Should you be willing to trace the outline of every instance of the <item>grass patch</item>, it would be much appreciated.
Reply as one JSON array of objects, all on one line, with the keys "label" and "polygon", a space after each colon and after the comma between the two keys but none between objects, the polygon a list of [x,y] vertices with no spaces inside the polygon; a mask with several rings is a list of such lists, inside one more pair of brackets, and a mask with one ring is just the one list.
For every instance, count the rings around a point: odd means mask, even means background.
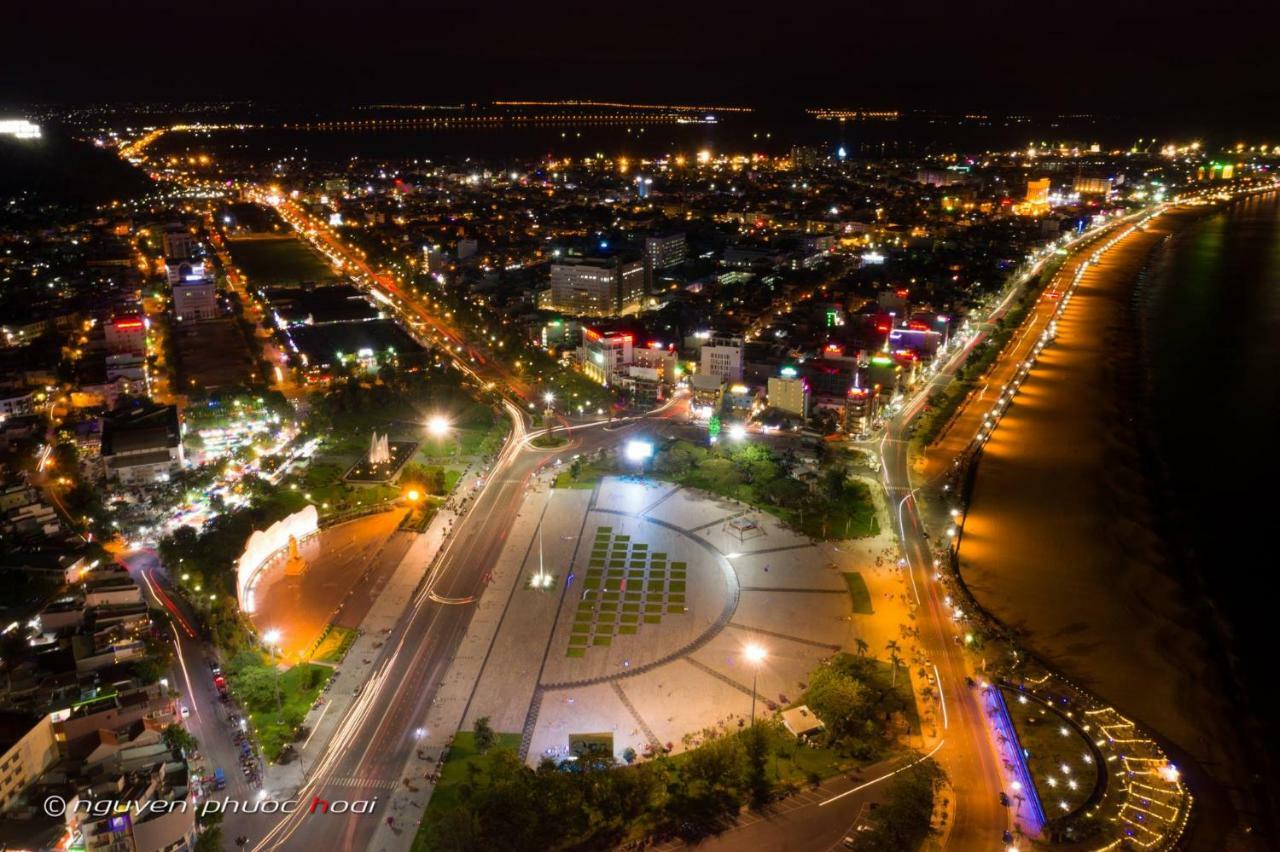
[{"label": "grass patch", "polygon": [[[1089,799],[1097,780],[1097,763],[1084,761],[1084,755],[1093,755],[1090,746],[1070,724],[1054,710],[1033,699],[1027,699],[1025,704],[1019,701],[1020,695],[1014,690],[1002,689],[1003,695],[1021,748],[1025,755],[1028,768],[1047,817],[1060,818],[1080,808]],[[1061,772],[1064,764],[1071,771]],[[1070,785],[1072,781],[1077,785],[1073,791]],[[1065,810],[1060,803],[1066,803]]]},{"label": "grass patch", "polygon": [[340,663],[358,636],[357,631],[353,629],[331,626],[326,633],[311,655],[311,659],[323,662]]},{"label": "grass patch", "polygon": [[335,280],[337,276],[329,265],[300,240],[296,238],[276,239],[233,239],[227,241],[228,250],[235,265],[239,267],[252,286],[286,285],[307,282],[321,282]]},{"label": "grass patch", "polygon": [[870,593],[865,581],[860,572],[844,572],[843,576],[850,596],[853,612],[857,614],[869,615],[874,613]]}]

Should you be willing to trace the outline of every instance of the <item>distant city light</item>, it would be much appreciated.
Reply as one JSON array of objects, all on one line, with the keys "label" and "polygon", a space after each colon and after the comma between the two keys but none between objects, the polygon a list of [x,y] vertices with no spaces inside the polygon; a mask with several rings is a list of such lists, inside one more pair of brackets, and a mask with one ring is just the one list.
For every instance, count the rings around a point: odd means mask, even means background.
[{"label": "distant city light", "polygon": [[40,126],[25,119],[0,119],[0,135],[10,136],[19,139],[39,139],[42,135]]}]

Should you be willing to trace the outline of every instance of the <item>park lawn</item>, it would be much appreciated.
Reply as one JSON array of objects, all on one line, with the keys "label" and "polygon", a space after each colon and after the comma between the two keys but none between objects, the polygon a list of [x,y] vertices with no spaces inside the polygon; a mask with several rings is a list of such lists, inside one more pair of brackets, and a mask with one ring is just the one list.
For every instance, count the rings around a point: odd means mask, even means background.
[{"label": "park lawn", "polygon": [[[1083,755],[1091,754],[1093,750],[1076,729],[1057,713],[1037,700],[1028,699],[1022,704],[1016,690],[1002,689],[1003,695],[1021,748],[1047,818],[1058,818],[1078,809],[1089,799],[1097,780],[1097,763],[1083,760]],[[1060,770],[1064,764],[1071,770],[1068,774]],[[1077,784],[1074,790],[1069,785],[1070,780]]]},{"label": "park lawn", "polygon": [[306,501],[314,504],[324,512],[338,511],[383,503],[400,495],[399,488],[389,485],[356,485],[344,482],[341,477],[345,470],[338,465],[327,463],[312,463],[301,477],[289,477],[285,479],[287,489],[302,497]]},{"label": "park lawn", "polygon": [[253,710],[249,715],[250,723],[266,758],[273,762],[278,758],[283,747],[294,740],[296,733],[285,721],[291,714],[305,716],[334,672],[330,667],[302,662],[279,674],[280,712],[273,703],[266,710]]},{"label": "park lawn", "polygon": [[851,600],[852,609],[855,614],[870,615],[874,613],[869,590],[860,572],[843,572],[843,576],[849,592]]},{"label": "park lawn", "polygon": [[227,244],[233,261],[242,271],[252,286],[288,285],[306,282],[323,282],[335,280],[337,276],[329,265],[322,260],[301,240],[294,238],[276,239],[231,239]]},{"label": "park lawn", "polygon": [[[475,751],[473,731],[459,731],[455,736],[446,760],[440,770],[440,779],[433,791],[426,810],[412,844],[412,852],[424,852],[433,848],[433,826],[443,814],[455,807],[461,798],[461,789],[469,780],[469,767],[484,757]],[[498,733],[492,751],[503,750],[518,751],[521,740],[521,733]]]},{"label": "park lawn", "polygon": [[338,663],[343,659],[358,635],[354,629],[332,626],[312,653],[311,659],[326,662]]},{"label": "park lawn", "polygon": [[612,463],[591,461],[582,463],[578,474],[575,478],[570,471],[570,466],[563,467],[557,476],[554,487],[559,488],[586,489],[594,488],[603,477],[616,474],[617,470]]},{"label": "park lawn", "polygon": [[563,435],[557,434],[545,434],[533,439],[531,442],[532,446],[539,448],[548,449],[563,446],[569,441]]}]

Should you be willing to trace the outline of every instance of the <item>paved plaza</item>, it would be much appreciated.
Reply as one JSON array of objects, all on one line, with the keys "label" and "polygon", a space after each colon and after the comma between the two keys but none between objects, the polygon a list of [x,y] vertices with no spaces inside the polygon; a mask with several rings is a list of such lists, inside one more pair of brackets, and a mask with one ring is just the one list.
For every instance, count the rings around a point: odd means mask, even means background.
[{"label": "paved plaza", "polygon": [[[641,755],[665,748],[677,752],[697,745],[708,732],[744,725],[751,714],[754,681],[757,715],[799,699],[808,676],[823,659],[839,651],[857,652],[861,639],[876,657],[904,620],[902,577],[892,566],[892,536],[818,545],[746,505],[665,483],[626,477],[607,477],[593,491],[534,489],[525,500],[522,529],[516,530],[494,577],[503,577],[511,597],[483,604],[502,607],[488,624],[488,642],[471,657],[480,673],[464,703],[462,730],[486,715],[496,730],[522,733],[522,754],[528,762],[567,754],[572,735],[609,734],[618,758],[629,748]],[[761,645],[768,655],[756,670],[743,655],[747,644]],[[863,599],[855,605],[846,573],[856,574]]]},{"label": "paved plaza", "polygon": [[305,660],[329,625],[357,627],[412,542],[412,536],[396,531],[404,512],[393,509],[324,529],[299,544],[299,554],[306,563],[306,570],[300,576],[286,576],[284,559],[278,559],[265,570],[256,588],[257,609],[250,618],[259,631],[280,630],[280,657],[291,664]]}]

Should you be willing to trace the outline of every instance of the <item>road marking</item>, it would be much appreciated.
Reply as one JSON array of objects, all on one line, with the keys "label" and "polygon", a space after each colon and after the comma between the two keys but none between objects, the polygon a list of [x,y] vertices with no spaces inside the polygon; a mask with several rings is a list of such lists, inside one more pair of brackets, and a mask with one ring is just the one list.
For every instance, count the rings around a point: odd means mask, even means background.
[{"label": "road marking", "polygon": [[933,664],[937,690],[943,715],[944,726],[944,730],[949,728],[948,716],[945,698],[942,688],[942,679],[938,670],[936,663]]},{"label": "road marking", "polygon": [[819,808],[825,806],[854,793],[885,780],[920,763],[934,755],[946,741],[941,739],[932,750],[911,763],[877,778],[873,779],[826,800],[818,803]]}]

